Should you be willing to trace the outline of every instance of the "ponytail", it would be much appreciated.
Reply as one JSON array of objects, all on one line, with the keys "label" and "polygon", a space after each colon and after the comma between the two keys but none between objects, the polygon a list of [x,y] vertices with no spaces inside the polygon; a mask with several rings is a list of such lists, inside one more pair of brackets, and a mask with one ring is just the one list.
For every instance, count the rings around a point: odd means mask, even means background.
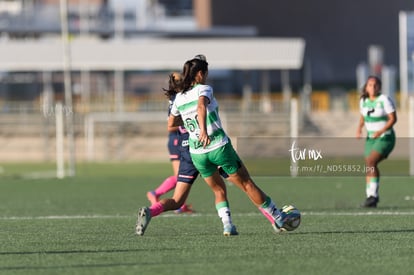
[{"label": "ponytail", "polygon": [[195,78],[195,74],[193,77],[192,72],[193,63],[190,62],[192,61],[188,61],[184,63],[182,75],[183,75],[183,91],[186,91],[190,89],[192,85],[193,79]]},{"label": "ponytail", "polygon": [[183,67],[183,73],[182,71],[183,81],[183,91],[187,91],[191,89],[194,84],[196,76],[199,71],[201,71],[205,74],[208,70],[208,64],[205,60],[205,56],[204,59],[200,58],[195,58],[186,62],[185,63]]},{"label": "ponytail", "polygon": [[176,94],[182,91],[183,85],[183,78],[181,74],[177,72],[174,72],[169,75],[169,79],[168,83],[169,85],[168,89],[165,89],[163,88],[164,93],[168,99],[172,100]]}]

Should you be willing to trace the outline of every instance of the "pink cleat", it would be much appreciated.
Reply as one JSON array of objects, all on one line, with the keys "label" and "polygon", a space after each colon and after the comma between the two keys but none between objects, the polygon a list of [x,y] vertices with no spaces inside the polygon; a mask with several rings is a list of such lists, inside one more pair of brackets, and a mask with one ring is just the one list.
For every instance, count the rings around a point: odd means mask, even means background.
[{"label": "pink cleat", "polygon": [[175,213],[178,214],[186,213],[190,214],[195,212],[194,211],[192,208],[192,205],[183,204],[179,209],[175,210]]}]

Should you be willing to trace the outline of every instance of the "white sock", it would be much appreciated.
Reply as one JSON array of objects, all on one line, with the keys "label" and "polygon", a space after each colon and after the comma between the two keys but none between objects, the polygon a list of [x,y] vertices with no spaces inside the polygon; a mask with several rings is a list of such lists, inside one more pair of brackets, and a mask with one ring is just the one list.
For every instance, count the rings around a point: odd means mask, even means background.
[{"label": "white sock", "polygon": [[231,213],[227,202],[223,203],[220,203],[216,205],[216,208],[219,216],[224,226],[232,225]]},{"label": "white sock", "polygon": [[376,177],[371,177],[369,183],[367,183],[366,188],[366,194],[367,198],[372,196],[377,198],[378,196],[379,183],[379,179]]}]

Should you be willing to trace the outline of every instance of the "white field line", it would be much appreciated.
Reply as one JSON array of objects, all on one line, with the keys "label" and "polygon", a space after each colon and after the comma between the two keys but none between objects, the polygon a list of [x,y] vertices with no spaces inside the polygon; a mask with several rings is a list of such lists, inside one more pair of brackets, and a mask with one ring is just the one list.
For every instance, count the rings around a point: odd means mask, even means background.
[{"label": "white field line", "polygon": [[[119,218],[121,219],[134,217],[136,215],[101,215],[98,214],[94,215],[62,215],[40,216],[6,216],[0,217],[0,220],[6,221],[7,220],[65,220],[88,219],[115,219]],[[302,212],[301,214],[305,216],[388,216],[392,215],[399,216],[414,216],[414,211],[370,211],[368,212]],[[186,214],[165,213],[156,218],[175,218],[201,217],[216,216],[216,214],[209,213],[203,214],[200,213]],[[235,213],[231,216],[260,216],[260,213],[247,213],[239,214]]]}]

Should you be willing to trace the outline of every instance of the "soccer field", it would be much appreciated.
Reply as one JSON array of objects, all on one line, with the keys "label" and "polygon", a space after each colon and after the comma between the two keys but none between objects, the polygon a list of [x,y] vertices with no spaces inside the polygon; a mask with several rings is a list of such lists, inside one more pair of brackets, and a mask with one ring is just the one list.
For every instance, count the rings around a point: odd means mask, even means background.
[{"label": "soccer field", "polygon": [[407,177],[383,177],[380,191],[381,199],[378,209],[363,209],[358,206],[364,199],[364,177],[254,177],[258,185],[275,200],[278,205],[293,204],[302,212],[302,224],[296,231],[274,235],[272,227],[241,191],[232,185],[227,185],[233,220],[237,226],[240,236],[223,237],[221,223],[215,210],[213,194],[201,179],[196,180],[188,201],[196,211],[194,214],[182,214],[166,213],[152,220],[144,236],[133,235],[138,207],[148,205],[145,194],[170,174],[171,168],[169,163],[128,163],[124,164],[85,164],[77,166],[77,177],[70,179],[36,179],[36,171],[53,169],[53,165],[39,165],[3,164],[0,176],[0,274],[413,274],[414,206],[413,178]]}]

